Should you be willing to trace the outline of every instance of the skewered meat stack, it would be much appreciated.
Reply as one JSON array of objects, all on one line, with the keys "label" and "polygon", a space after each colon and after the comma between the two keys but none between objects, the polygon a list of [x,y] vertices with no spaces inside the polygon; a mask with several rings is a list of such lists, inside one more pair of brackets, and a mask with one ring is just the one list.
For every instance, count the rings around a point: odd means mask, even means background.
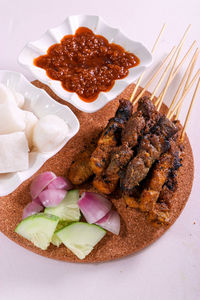
[{"label": "skewered meat stack", "polygon": [[[78,159],[71,165],[69,176],[70,180],[75,184],[79,184],[84,182],[90,177],[95,175],[93,182],[94,187],[102,193],[109,194],[113,192],[120,186],[123,191],[126,203],[131,206],[150,213],[151,220],[155,220],[163,223],[168,221],[165,214],[158,209],[157,201],[163,186],[167,180],[169,172],[173,167],[174,153],[171,149],[171,144],[175,142],[178,130],[177,126],[163,115],[157,111],[151,100],[147,96],[139,99],[137,111],[131,115],[132,107],[129,101],[121,100],[119,107],[114,118],[110,119],[106,127],[103,131],[97,143],[96,148],[91,155],[91,148],[84,151],[80,154]],[[135,199],[133,195],[143,186],[150,169],[153,169],[152,177],[143,190],[140,197]],[[85,170],[80,166],[85,165]]]},{"label": "skewered meat stack", "polygon": [[137,111],[130,117],[124,129],[122,130],[121,139],[119,142],[121,144],[113,150],[111,159],[109,164],[107,168],[101,175],[100,177],[98,173],[93,182],[94,186],[102,193],[109,194],[114,191],[116,187],[120,177],[119,171],[123,172],[124,169],[133,156],[134,154],[134,149],[137,144],[139,139],[142,135],[145,130],[148,131],[149,129],[155,122],[158,117],[155,107],[149,99],[145,97],[140,100],[139,102]]}]

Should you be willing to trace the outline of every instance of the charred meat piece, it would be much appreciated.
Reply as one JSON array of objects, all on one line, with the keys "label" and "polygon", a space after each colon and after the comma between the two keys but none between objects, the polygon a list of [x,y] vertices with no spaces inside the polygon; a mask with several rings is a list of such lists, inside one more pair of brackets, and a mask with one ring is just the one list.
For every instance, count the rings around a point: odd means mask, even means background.
[{"label": "charred meat piece", "polygon": [[149,211],[148,218],[155,226],[166,225],[170,224],[169,223],[169,212],[170,211],[166,210],[165,206],[161,206],[158,204],[156,204],[154,210],[150,212]]},{"label": "charred meat piece", "polygon": [[115,146],[120,136],[121,132],[122,129],[124,125],[124,121],[122,119],[115,117],[109,120],[107,125],[103,131],[97,143],[99,145],[106,145]]},{"label": "charred meat piece", "polygon": [[73,162],[72,163],[70,167],[68,176],[70,180],[73,184],[78,185],[83,183],[89,179],[93,174],[93,172],[91,168],[89,163],[90,161],[90,157],[95,148],[95,143],[91,143],[90,147],[87,147],[86,149],[79,153],[77,159]]},{"label": "charred meat piece", "polygon": [[119,100],[119,104],[120,103],[118,108],[115,114],[115,117],[124,120],[122,121],[127,121],[129,119],[132,114],[133,106],[131,101],[127,100],[122,98],[122,99]]},{"label": "charred meat piece", "polygon": [[120,170],[124,168],[127,164],[128,162],[131,158],[133,154],[133,150],[126,144],[119,146],[112,154],[111,160],[109,165],[105,172],[107,176],[111,176],[115,174],[118,174]]},{"label": "charred meat piece", "polygon": [[113,146],[116,142],[117,138],[119,138],[119,134],[121,134],[121,131],[125,124],[132,114],[133,107],[131,102],[129,100],[121,99],[119,101],[119,106],[115,114],[115,117],[109,120],[107,125],[103,131],[98,141],[98,145],[109,145]]},{"label": "charred meat piece", "polygon": [[167,225],[169,220],[169,208],[167,203],[162,202],[158,202],[158,199],[163,190],[163,186],[168,178],[171,169],[173,168],[174,162],[176,159],[176,153],[169,152],[162,154],[159,160],[152,169],[151,176],[146,182],[145,187],[138,198],[133,196],[124,195],[124,199],[126,203],[129,207],[137,208],[142,211],[146,213],[149,220],[155,224]]},{"label": "charred meat piece", "polygon": [[159,119],[158,121],[152,129],[151,132],[157,135],[161,135],[167,138],[168,139],[174,136],[178,131],[178,129],[176,125],[172,122],[164,115],[162,115]]},{"label": "charred meat piece", "polygon": [[141,111],[136,111],[131,117],[127,123],[125,128],[122,132],[122,140],[121,138],[122,144],[127,143],[129,147],[133,147],[136,146],[138,139],[138,137],[141,133],[145,126],[145,119],[143,116]]},{"label": "charred meat piece", "polygon": [[161,145],[159,142],[159,137],[157,136],[152,136],[148,135],[143,138],[143,139],[141,143],[140,148],[137,155],[129,162],[126,172],[125,177],[121,179],[121,186],[124,191],[130,193],[132,189],[136,186],[146,177],[148,173],[150,168],[155,160],[159,158],[161,150]]},{"label": "charred meat piece", "polygon": [[[158,114],[155,107],[152,102],[148,97],[144,97],[139,100],[138,105],[137,111],[131,116],[122,132],[122,144],[127,143],[129,147],[134,147],[136,146],[138,141],[138,137],[141,135],[142,131],[146,126],[146,123],[149,123],[151,119],[151,127],[156,123],[153,121],[157,121],[156,117]],[[150,123],[148,126],[149,130],[150,128]]]},{"label": "charred meat piece", "polygon": [[121,186],[124,191],[129,193],[132,189],[140,183],[147,175],[151,167],[156,160],[158,160],[161,154],[169,149],[170,145],[169,139],[175,134],[178,130],[175,125],[164,116],[162,116],[159,121],[154,127],[154,134],[149,134],[143,137],[140,144],[137,155],[129,162],[126,173],[125,177],[121,179]]},{"label": "charred meat piece", "polygon": [[123,126],[123,122],[121,122],[121,119],[111,118],[113,119],[110,119],[106,127],[100,137],[98,141],[98,144],[96,148],[92,154],[90,160],[90,166],[94,173],[98,175],[100,175],[107,166],[110,160],[110,155],[112,151],[113,147],[117,146],[117,141],[119,134],[119,129]]},{"label": "charred meat piece", "polygon": [[124,129],[125,124],[131,115],[132,113],[132,103],[128,100],[121,99],[120,102],[119,108],[117,110],[114,118],[110,119],[106,127],[103,131],[98,141],[98,143],[97,147],[91,156],[90,163],[91,168],[95,174],[99,175],[103,173],[103,172],[106,168],[107,167],[110,160],[110,156],[113,149],[119,143],[121,139],[121,132],[123,127]]},{"label": "charred meat piece", "polygon": [[141,98],[140,98],[138,102],[138,106],[137,110],[142,112],[142,116],[143,115],[145,119],[151,119],[153,116],[156,110],[155,106],[154,105],[150,99],[148,98],[150,97],[145,96]]},{"label": "charred meat piece", "polygon": [[135,196],[124,195],[123,198],[125,201],[125,202],[129,207],[134,208],[139,208],[139,203],[138,198],[134,197]]},{"label": "charred meat piece", "polygon": [[108,178],[104,175],[99,175],[101,176],[96,176],[93,181],[93,186],[100,192],[104,194],[111,194],[115,189],[118,182],[118,175],[113,175],[113,176]]},{"label": "charred meat piece", "polygon": [[147,188],[145,188],[141,194],[140,199],[140,208],[141,210],[146,212],[150,211],[154,211],[155,205],[158,199],[163,186],[168,176],[169,172],[173,165],[174,157],[172,153],[168,152],[161,155],[160,159],[155,165],[152,171],[152,175]]},{"label": "charred meat piece", "polygon": [[99,191],[103,193],[108,194],[112,193],[116,188],[119,180],[119,176],[118,174],[120,171],[127,163],[131,158],[133,154],[133,151],[126,145],[122,145],[112,154],[112,158],[110,163],[108,167],[104,173],[94,178],[93,184],[98,190]]},{"label": "charred meat piece", "polygon": [[95,174],[100,175],[107,166],[108,165],[110,160],[110,156],[112,149],[109,145],[99,145],[92,154],[89,162],[92,170]]},{"label": "charred meat piece", "polygon": [[169,171],[168,176],[163,186],[161,191],[157,203],[166,205],[170,210],[171,204],[170,200],[172,195],[176,189],[177,185],[177,181],[176,177],[177,175],[177,171],[181,166],[181,162],[180,155],[181,157],[181,152],[177,151],[179,150],[178,147],[174,150],[174,155],[173,164],[172,168]]}]

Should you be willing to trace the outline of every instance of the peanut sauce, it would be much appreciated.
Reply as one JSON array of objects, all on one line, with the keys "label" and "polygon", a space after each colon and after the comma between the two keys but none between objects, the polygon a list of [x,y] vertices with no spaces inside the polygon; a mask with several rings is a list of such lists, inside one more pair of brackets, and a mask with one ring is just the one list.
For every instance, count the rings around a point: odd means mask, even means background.
[{"label": "peanut sauce", "polygon": [[34,59],[34,64],[38,67],[45,69],[48,77],[52,79],[61,81],[62,87],[69,92],[75,92],[84,102],[93,102],[98,96],[100,92],[107,92],[112,88],[116,80],[121,79],[127,76],[129,72],[129,69],[138,65],[141,60],[132,53],[127,52],[120,46],[113,43],[109,43],[107,39],[100,35],[96,35],[89,29],[85,27],[81,27],[76,30],[75,35],[68,35],[64,36],[60,43],[52,45],[47,51],[47,54]]}]

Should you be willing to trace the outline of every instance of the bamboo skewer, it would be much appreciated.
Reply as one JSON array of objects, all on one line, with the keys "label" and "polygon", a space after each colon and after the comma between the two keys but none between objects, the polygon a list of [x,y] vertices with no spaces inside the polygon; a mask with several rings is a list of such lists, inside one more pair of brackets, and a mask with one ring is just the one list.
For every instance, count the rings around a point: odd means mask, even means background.
[{"label": "bamboo skewer", "polygon": [[159,111],[161,107],[162,103],[164,99],[164,97],[170,84],[172,80],[172,78],[171,80],[174,70],[174,69],[181,51],[183,44],[182,45],[179,49],[175,58],[175,60],[169,75],[168,78],[167,82],[163,90],[162,95],[159,101],[157,109]]},{"label": "bamboo skewer", "polygon": [[190,47],[185,55],[182,59],[181,61],[175,70],[173,76],[172,81],[174,77],[175,77],[183,63],[184,63],[186,59],[192,50],[193,48],[196,44],[197,43],[196,40],[194,40]]},{"label": "bamboo skewer", "polygon": [[151,51],[153,54],[161,37],[166,27],[166,23],[164,23],[160,32],[155,42]]},{"label": "bamboo skewer", "polygon": [[[188,55],[189,55],[196,43],[196,41],[194,41],[190,47],[187,52],[184,56],[179,64],[175,70],[172,77],[170,81],[171,82],[174,78],[185,61]],[[156,107],[160,101],[160,99],[162,95],[162,92],[164,91],[162,91],[156,101],[155,103]]]},{"label": "bamboo skewer", "polygon": [[[173,61],[175,53],[174,53],[170,61],[165,69],[165,70],[162,75],[153,92],[150,98],[152,101],[157,91],[164,79]],[[173,49],[175,50],[175,45]]]},{"label": "bamboo skewer", "polygon": [[[142,79],[144,75],[146,70],[140,75],[139,79],[138,79],[134,89],[130,98],[131,103],[132,102],[134,98],[138,88]],[[155,42],[151,51],[152,55],[153,54],[161,37],[163,33],[164,29],[165,31],[166,24],[164,23],[160,32]]]},{"label": "bamboo skewer", "polygon": [[172,118],[174,114],[182,103],[184,99],[193,85],[197,78],[200,74],[200,69],[199,69],[194,76],[187,88],[184,93],[179,100],[172,111],[170,111],[172,112],[168,111],[167,116],[167,118],[171,119]]},{"label": "bamboo skewer", "polygon": [[[171,55],[172,54],[170,61],[165,69],[154,90],[150,98],[152,101],[157,91],[164,79],[167,73],[170,68],[174,59],[174,62],[169,75],[165,86],[159,96],[156,102],[158,112],[162,104],[164,97],[171,82],[174,78],[189,54],[196,43],[196,41],[194,41],[184,56],[179,64],[175,69],[176,64],[182,48],[188,32],[191,26],[189,25],[177,47],[174,53],[175,47],[172,48],[172,49],[158,69],[136,98],[134,101],[136,103],[147,89],[162,69],[164,65]],[[176,117],[177,118],[179,114],[180,110],[182,104],[184,99],[192,87],[200,73],[200,68],[195,74],[191,81],[190,80],[199,52],[199,49],[197,48],[191,60],[190,61],[173,99],[168,112],[167,117],[171,120],[175,112],[177,112]],[[191,111],[192,107],[200,85],[200,78],[199,78],[186,118],[181,135],[181,139],[184,139],[185,130]],[[133,102],[137,90],[145,72],[143,72],[137,82],[133,92],[129,101]],[[171,110],[183,86],[185,81],[185,85],[183,89],[182,95],[178,102],[175,106],[171,112]],[[156,47],[162,33],[165,27],[165,23],[153,47],[152,52],[153,53]]]},{"label": "bamboo skewer", "polygon": [[[191,67],[190,72],[185,84],[183,92],[184,93],[188,86],[189,82],[191,78],[192,73],[196,62],[196,61],[195,59]],[[198,58],[199,50],[197,47],[196,52],[197,52],[196,55]]]},{"label": "bamboo skewer", "polygon": [[[199,53],[199,49],[197,48],[193,57],[191,66],[190,67],[189,74],[184,87],[182,94],[183,95],[188,86],[189,82],[191,78],[192,73],[198,57]],[[180,106],[177,111],[176,114],[175,120],[176,119],[177,120],[179,116],[181,108],[181,106]]]},{"label": "bamboo skewer", "polygon": [[194,102],[195,99],[199,88],[200,86],[200,77],[199,79],[194,92],[191,103],[190,102],[190,106],[185,120],[181,135],[181,140],[183,141],[185,133],[186,128],[191,112]]},{"label": "bamboo skewer", "polygon": [[137,103],[138,101],[147,89],[150,86],[154,79],[155,79],[162,69],[166,62],[169,58],[173,52],[174,50],[174,48],[172,48],[172,49],[158,69],[154,74],[149,81],[142,90],[136,98],[135,97],[134,103]]},{"label": "bamboo skewer", "polygon": [[[189,63],[184,75],[180,83],[178,88],[172,101],[169,108],[169,110],[170,112],[180,92],[185,80],[187,76],[189,71],[190,71],[191,67],[196,61],[199,51],[198,47],[194,54],[190,62]],[[180,105],[179,110],[181,107]],[[184,94],[183,92],[182,96]],[[185,88],[185,90],[184,93],[186,90]],[[189,76],[188,77],[189,79]]]},{"label": "bamboo skewer", "polygon": [[182,48],[191,25],[189,25],[184,34],[182,38],[177,47],[177,53],[175,58],[174,63],[171,70],[166,84],[163,90],[162,95],[160,98],[158,105],[158,111],[159,111],[161,106],[164,99],[164,97],[170,84],[172,80],[173,75],[176,64],[180,54]]}]

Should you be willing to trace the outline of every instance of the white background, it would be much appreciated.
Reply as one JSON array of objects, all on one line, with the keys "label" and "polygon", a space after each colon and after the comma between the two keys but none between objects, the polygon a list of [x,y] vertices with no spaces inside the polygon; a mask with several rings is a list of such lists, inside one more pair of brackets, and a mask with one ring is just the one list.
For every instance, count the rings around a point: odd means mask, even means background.
[{"label": "white background", "polygon": [[[191,120],[187,130],[193,148],[195,159],[195,179],[191,196],[184,211],[171,229],[167,233],[151,246],[137,254],[117,261],[107,263],[89,265],[73,264],[55,261],[41,257],[26,250],[15,244],[0,233],[0,300],[46,299],[94,300],[116,300],[120,299],[133,300],[200,300],[200,199],[199,195],[200,163],[200,149],[199,142],[200,122],[199,118],[200,112],[200,94],[196,101]],[[50,27],[57,25],[67,16],[73,14],[95,14],[100,15],[111,25],[121,29],[132,38],[142,41],[150,50],[163,22],[167,22],[167,28],[156,51],[153,69],[174,44],[178,42],[189,22],[193,25],[184,49],[188,48],[195,38],[200,43],[200,4],[199,0],[162,1],[128,0],[119,1],[115,0],[81,0],[58,0],[54,1],[46,0],[0,0],[0,69],[8,69],[22,72],[31,80],[30,75],[17,64],[17,57],[20,51],[27,41],[36,39]],[[187,107],[187,100],[191,99],[191,93],[187,98],[181,117],[183,118]],[[183,71],[182,69],[174,82],[177,83]]]}]

